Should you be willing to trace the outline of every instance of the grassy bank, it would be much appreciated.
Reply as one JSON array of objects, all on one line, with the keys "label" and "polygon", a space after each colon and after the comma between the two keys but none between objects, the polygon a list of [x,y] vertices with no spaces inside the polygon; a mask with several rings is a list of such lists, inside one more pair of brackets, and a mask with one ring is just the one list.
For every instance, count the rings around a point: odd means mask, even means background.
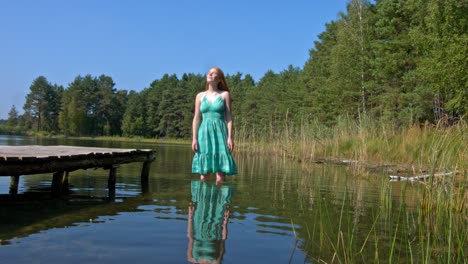
[{"label": "grassy bank", "polygon": [[451,127],[443,128],[428,124],[416,125],[406,128],[397,128],[381,123],[366,119],[361,121],[357,121],[349,119],[340,119],[335,126],[329,127],[317,122],[307,123],[296,127],[285,121],[281,124],[270,128],[241,127],[237,129],[237,144],[244,150],[272,155],[285,156],[301,161],[332,160],[345,160],[358,162],[362,164],[378,165],[391,164],[398,165],[397,169],[408,170],[414,174],[454,171],[463,172],[466,168],[466,164],[468,157],[468,124],[461,122]]},{"label": "grassy bank", "polygon": [[[431,124],[419,124],[409,127],[395,128],[394,125],[365,118],[358,121],[351,118],[339,118],[334,126],[327,126],[317,121],[303,122],[299,125],[295,125],[286,118],[281,121],[277,121],[260,127],[236,125],[234,136],[237,150],[249,152],[287,157],[299,161],[314,161],[327,160],[348,161],[366,165],[395,165],[397,170],[400,169],[415,175],[425,173],[431,173],[451,171],[465,172],[468,158],[468,124],[461,122],[446,128],[438,127]],[[178,139],[108,136],[98,137],[67,137],[73,139],[146,143],[181,144],[191,144],[191,139]],[[25,135],[41,137],[65,137],[62,135],[57,135],[39,131],[11,131],[7,131],[17,135]],[[1,132],[7,132],[4,128]]]},{"label": "grassy bank", "polygon": [[98,137],[69,137],[67,138],[74,139],[87,140],[104,141],[125,142],[145,143],[152,144],[189,144],[192,142],[187,139],[174,139],[160,138],[158,139],[154,138],[132,137],[128,137],[106,136],[100,136]]}]

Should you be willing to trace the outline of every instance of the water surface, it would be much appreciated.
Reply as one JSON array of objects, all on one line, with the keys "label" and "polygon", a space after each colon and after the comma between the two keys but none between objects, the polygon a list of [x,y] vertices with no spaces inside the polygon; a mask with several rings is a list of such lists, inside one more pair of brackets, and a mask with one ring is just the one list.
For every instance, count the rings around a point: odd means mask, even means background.
[{"label": "water surface", "polygon": [[[224,263],[309,263],[333,260],[333,247],[340,239],[322,231],[338,229],[338,225],[348,225],[357,230],[355,240],[359,246],[368,240],[362,254],[372,260],[376,250],[372,244],[374,238],[368,238],[369,231],[375,223],[375,213],[382,204],[382,175],[355,175],[348,167],[320,164],[308,166],[280,158],[262,157],[248,153],[234,153],[240,174],[228,178],[224,186],[216,186],[213,182],[201,183],[197,176],[190,173],[192,153],[189,145],[164,145],[57,139],[39,139],[24,137],[0,136],[0,145],[66,145],[153,149],[157,150],[156,159],[151,166],[148,190],[143,193],[140,182],[141,163],[133,163],[120,166],[117,171],[117,181],[115,197],[110,197],[107,188],[108,171],[100,169],[94,170],[81,170],[70,173],[70,193],[60,198],[51,198],[49,194],[52,174],[44,174],[20,177],[19,194],[15,198],[8,195],[9,177],[0,177],[0,263],[67,263],[186,263],[198,261],[216,261]],[[400,200],[401,183],[390,185],[388,199]],[[392,240],[392,233],[379,235],[379,243]],[[384,260],[389,248],[384,248],[379,251]],[[411,192],[407,192],[408,206],[411,207]]]}]

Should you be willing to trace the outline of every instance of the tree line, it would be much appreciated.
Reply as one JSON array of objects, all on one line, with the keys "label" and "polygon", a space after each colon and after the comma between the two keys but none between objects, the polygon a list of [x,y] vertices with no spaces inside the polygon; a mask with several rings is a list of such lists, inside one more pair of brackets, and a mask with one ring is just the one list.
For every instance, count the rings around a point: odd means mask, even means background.
[{"label": "tree line", "polygon": [[[310,57],[301,68],[291,66],[278,73],[269,70],[257,83],[250,74],[237,73],[226,75],[233,99],[233,116],[236,127],[257,130],[274,129],[286,121],[295,126],[305,122],[317,121],[333,126],[343,115],[358,119],[364,116],[398,126],[410,125],[419,122],[442,122],[449,124],[465,117],[468,109],[467,65],[468,41],[466,16],[468,7],[465,1],[453,0],[378,0],[374,1],[350,0],[345,11],[337,19],[328,23],[309,53]],[[121,135],[126,136],[190,138],[195,95],[204,89],[205,74],[187,73],[180,76],[166,74],[139,92],[116,89],[111,76],[102,75],[97,77],[89,75],[76,77],[67,87],[49,83],[44,75],[37,77],[32,83],[23,108],[25,114],[19,115],[15,105],[11,108],[7,122],[0,130],[15,127],[20,131],[31,130],[77,136]]]}]

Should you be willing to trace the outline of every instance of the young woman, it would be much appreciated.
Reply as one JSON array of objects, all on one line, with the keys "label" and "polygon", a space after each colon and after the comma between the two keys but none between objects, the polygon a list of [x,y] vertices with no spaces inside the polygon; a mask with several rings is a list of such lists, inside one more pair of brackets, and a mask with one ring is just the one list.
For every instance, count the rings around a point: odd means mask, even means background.
[{"label": "young woman", "polygon": [[225,175],[230,175],[237,174],[237,168],[231,154],[234,147],[232,136],[231,100],[229,91],[224,74],[218,67],[212,67],[207,74],[206,91],[200,93],[196,96],[195,103],[195,111],[192,126],[192,149],[195,153],[192,164],[192,173],[201,174],[200,179],[204,181],[209,179],[210,173],[216,173],[216,183],[222,183],[225,179]]}]

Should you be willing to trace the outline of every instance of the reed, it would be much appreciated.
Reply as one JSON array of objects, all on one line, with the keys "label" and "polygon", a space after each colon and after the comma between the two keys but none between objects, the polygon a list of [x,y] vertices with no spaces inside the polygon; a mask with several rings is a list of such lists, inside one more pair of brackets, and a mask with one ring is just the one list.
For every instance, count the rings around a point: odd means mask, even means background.
[{"label": "reed", "polygon": [[[434,178],[428,181],[408,182],[390,182],[387,177],[363,176],[341,166],[310,166],[310,171],[300,171],[300,167],[284,157],[271,157],[264,159],[249,155],[239,155],[238,163],[250,169],[258,165],[254,163],[270,161],[261,166],[264,170],[265,175],[272,175],[264,185],[256,186],[255,192],[260,190],[271,193],[271,197],[265,205],[267,209],[272,203],[279,214],[284,218],[284,225],[289,225],[291,237],[311,262],[322,263],[465,263],[468,255],[468,216],[468,183],[465,174],[460,174],[456,177]],[[251,178],[240,178],[250,186],[256,181]],[[333,182],[338,188],[327,189]]]},{"label": "reed", "polygon": [[427,124],[421,125],[417,124],[404,128],[399,128],[365,117],[358,121],[348,117],[338,118],[334,126],[326,126],[315,120],[308,122],[301,121],[299,125],[285,118],[282,122],[269,123],[259,127],[243,127],[237,131],[235,140],[242,151],[288,157],[300,161],[312,161],[323,160],[340,161],[347,160],[362,164],[371,164],[376,165],[393,164],[398,168],[412,174],[417,174],[456,171],[460,172],[465,169],[468,150],[468,125],[464,122],[460,122],[452,127],[442,128]]},{"label": "reed", "polygon": [[[432,176],[440,172],[454,172],[450,177],[430,177],[427,181],[400,183],[403,187],[398,199],[393,199],[392,183],[386,177],[382,177],[379,204],[369,219],[359,219],[359,209],[356,205],[360,190],[348,191],[341,199],[339,219],[333,219],[331,212],[338,205],[330,205],[327,201],[330,197],[323,197],[319,190],[307,183],[307,179],[301,180],[301,190],[302,198],[298,201],[302,208],[307,208],[311,200],[315,202],[314,207],[318,211],[310,214],[310,221],[301,223],[300,220],[290,219],[301,228],[294,228],[294,236],[304,240],[303,246],[316,254],[308,257],[320,263],[388,262],[393,263],[465,263],[468,258],[468,180],[466,167],[467,157],[468,127],[466,123],[461,122],[451,127],[445,128],[425,124],[402,128],[397,128],[368,119],[363,119],[359,122],[343,117],[332,127],[321,125],[317,120],[297,126],[286,120],[280,125],[269,125],[267,129],[257,127],[255,131],[250,131],[247,127],[237,135],[237,143],[240,149],[299,161],[305,163],[309,161],[349,159],[364,164],[393,164],[399,173],[415,175],[423,174]],[[407,189],[416,190],[416,197],[406,197]],[[369,227],[364,228],[356,223],[360,221],[368,221]]]},{"label": "reed", "polygon": [[[359,213],[353,205],[353,196],[351,191],[345,191],[342,196],[341,202],[333,203],[329,202],[330,197],[321,195],[319,189],[309,191],[316,195],[315,200],[314,212],[310,212],[310,221],[303,223],[298,220],[290,220],[298,227],[293,229],[294,235],[296,239],[304,240],[303,245],[309,248],[305,251],[312,252],[311,259],[320,263],[377,263],[381,262],[390,263],[465,263],[468,257],[467,247],[468,239],[468,225],[467,186],[457,187],[455,181],[442,183],[438,183],[431,188],[424,186],[417,188],[418,198],[414,204],[408,201],[406,194],[410,189],[414,192],[414,183],[405,182],[398,199],[391,199],[389,194],[391,187],[388,180],[382,179],[380,204],[372,210],[372,215],[360,218]],[[457,200],[452,197],[460,194],[465,193],[465,205],[461,210],[453,203]],[[301,203],[307,203],[308,195],[304,192]],[[331,211],[338,209],[338,214]]]}]

